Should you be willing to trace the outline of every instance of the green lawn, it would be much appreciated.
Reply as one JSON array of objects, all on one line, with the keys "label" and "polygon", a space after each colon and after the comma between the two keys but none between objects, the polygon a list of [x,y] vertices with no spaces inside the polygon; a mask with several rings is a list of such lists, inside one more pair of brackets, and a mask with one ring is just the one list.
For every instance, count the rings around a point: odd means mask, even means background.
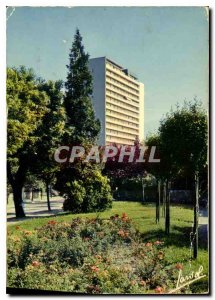
[{"label": "green lawn", "polygon": [[[13,235],[19,235],[20,231],[15,228],[18,224],[22,229],[33,230],[45,224],[51,219],[53,219],[59,222],[64,221],[69,221],[73,218],[84,217],[94,218],[92,217],[108,218],[116,213],[120,215],[124,212],[132,219],[138,229],[142,234],[145,241],[153,241],[160,240],[164,242],[165,248],[165,255],[169,263],[182,263],[184,266],[184,273],[185,275],[192,271],[197,271],[200,265],[202,265],[204,269],[204,273],[208,274],[208,253],[205,241],[200,241],[199,246],[199,253],[197,261],[190,261],[190,238],[189,236],[191,231],[193,220],[193,212],[191,208],[183,206],[172,206],[170,211],[171,221],[170,237],[167,237],[164,232],[164,219],[162,216],[159,224],[155,224],[155,206],[152,204],[142,204],[138,202],[113,202],[113,208],[107,211],[100,213],[76,214],[62,214],[54,217],[34,218],[14,224],[8,224],[8,230]],[[207,291],[207,283],[208,277],[192,285],[195,292],[202,291]]]}]

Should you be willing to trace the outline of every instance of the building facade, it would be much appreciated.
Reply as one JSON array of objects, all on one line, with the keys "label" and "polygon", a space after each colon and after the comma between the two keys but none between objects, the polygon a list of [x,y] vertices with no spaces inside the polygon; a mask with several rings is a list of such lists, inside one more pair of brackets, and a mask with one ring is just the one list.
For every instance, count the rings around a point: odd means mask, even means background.
[{"label": "building facade", "polygon": [[142,141],[144,137],[144,84],[139,82],[135,76],[131,74],[128,70],[120,66],[106,57],[92,58],[89,65],[93,78],[93,92],[92,99],[96,115],[100,119],[101,125],[100,145],[108,145],[114,143],[122,145],[133,145],[137,137]]}]

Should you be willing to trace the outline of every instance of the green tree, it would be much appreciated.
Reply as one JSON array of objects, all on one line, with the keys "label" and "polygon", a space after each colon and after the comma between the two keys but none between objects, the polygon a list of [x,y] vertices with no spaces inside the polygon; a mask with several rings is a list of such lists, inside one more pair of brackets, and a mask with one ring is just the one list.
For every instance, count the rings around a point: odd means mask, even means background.
[{"label": "green tree", "polygon": [[[82,38],[78,29],[77,29],[74,37],[74,41],[69,56],[69,63],[67,66],[68,71],[67,78],[65,85],[65,93],[64,100],[66,115],[66,122],[64,138],[64,144],[75,145],[81,145],[88,149],[96,143],[100,130],[100,121],[96,119],[91,99],[92,93],[92,77],[89,68],[89,55],[85,51],[82,42]],[[80,159],[72,163],[66,164],[59,172],[57,178],[56,187],[65,198],[64,209],[76,212],[98,210],[103,210],[111,205],[111,197],[109,183],[106,176],[102,176],[101,171],[101,167],[95,164],[87,163]]]},{"label": "green tree", "polygon": [[197,258],[198,240],[198,234],[199,194],[198,189],[199,191],[199,172],[203,171],[207,163],[207,148],[208,130],[207,115],[205,111],[197,100],[186,103],[181,107],[178,106],[176,110],[169,113],[161,122],[159,130],[160,136],[161,158],[162,160],[162,153],[165,153],[165,157],[168,157],[169,163],[171,167],[171,177],[175,174],[182,174],[191,176],[195,182],[194,221],[193,239],[194,251],[194,258]]},{"label": "green tree", "polygon": [[168,157],[174,173],[184,172],[191,174],[197,170],[201,170],[205,166],[207,159],[207,132],[208,128],[207,121],[207,114],[199,102],[195,100],[194,102],[185,102],[181,108],[178,106],[176,110],[169,113],[161,122],[159,130],[160,133],[162,152],[166,154]]},{"label": "green tree", "polygon": [[67,117],[67,123],[68,129],[67,142],[72,143],[72,142],[79,143],[87,142],[93,144],[96,140],[100,131],[100,124],[99,120],[95,118],[95,115],[91,99],[92,91],[92,76],[89,70],[89,55],[85,52],[84,47],[82,43],[82,38],[78,29],[77,29],[69,56],[69,65],[67,65],[68,72],[66,81],[65,86],[66,90],[64,100]]},{"label": "green tree", "polygon": [[65,123],[65,110],[63,104],[63,95],[62,91],[63,83],[62,81],[49,81],[45,82],[41,82],[38,87],[41,92],[45,92],[48,96],[50,100],[47,106],[48,111],[43,118],[43,121],[39,127],[38,126],[37,132],[40,138],[35,144],[36,152],[36,157],[34,161],[31,165],[31,172],[35,174],[44,182],[46,189],[48,210],[51,210],[50,201],[49,194],[50,196],[50,184],[54,182],[56,174],[59,170],[59,165],[54,159],[54,153],[57,147],[61,144],[64,133]]},{"label": "green tree", "polygon": [[45,92],[38,89],[38,82],[35,75],[31,69],[27,70],[24,66],[19,68],[7,68],[7,111],[8,115],[7,132],[7,137],[8,141],[7,148],[7,173],[8,179],[13,191],[13,196],[16,214],[16,217],[24,217],[25,215],[22,203],[22,190],[26,177],[27,172],[32,161],[35,155],[35,150],[34,146],[39,137],[36,132],[42,121],[43,117],[47,111],[46,106],[48,102],[48,98]]}]

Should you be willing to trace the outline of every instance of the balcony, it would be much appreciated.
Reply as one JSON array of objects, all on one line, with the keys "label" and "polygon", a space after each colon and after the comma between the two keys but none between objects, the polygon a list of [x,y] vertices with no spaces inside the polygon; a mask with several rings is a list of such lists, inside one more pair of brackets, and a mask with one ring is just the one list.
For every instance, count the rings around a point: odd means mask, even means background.
[{"label": "balcony", "polygon": [[106,109],[108,109],[117,113],[122,114],[126,116],[134,117],[135,118],[139,121],[139,114],[138,112],[136,113],[130,111],[126,109],[122,109],[118,107],[113,107],[113,104],[111,107],[111,104],[106,104]]},{"label": "balcony", "polygon": [[139,87],[138,83],[137,82],[137,81],[130,77],[126,75],[125,74],[122,70],[118,69],[117,68],[112,66],[110,63],[106,63],[106,69],[111,71],[111,72],[115,74],[116,77],[121,77],[123,81],[124,80],[127,81],[129,83],[133,86],[138,89]]},{"label": "balcony", "polygon": [[[137,129],[133,129],[129,127],[123,128],[121,128],[121,125],[113,124],[112,124],[108,122],[106,122],[106,129],[111,130],[119,131],[126,134],[137,135],[139,135],[139,130]],[[124,125],[123,127],[125,127]]]},{"label": "balcony", "polygon": [[[131,88],[130,87],[125,85],[125,82],[124,84],[122,83],[116,83],[116,81],[119,82],[119,81],[115,79],[114,78],[111,78],[111,75],[106,75],[106,82],[107,82],[118,88],[123,90],[127,93],[129,93],[135,97],[137,99],[139,99],[139,91],[135,90],[137,92],[131,91],[131,89],[133,90],[135,89]],[[113,79],[115,80],[114,81],[113,83]]]},{"label": "balcony", "polygon": [[127,121],[127,120],[125,121],[124,119],[120,119],[116,117],[108,115],[106,115],[106,123],[108,122],[114,124],[122,126],[129,128],[136,129],[134,130],[139,130],[139,124],[136,123],[136,124],[132,121]]},{"label": "balcony", "polygon": [[[139,127],[139,120],[140,119],[131,117],[133,119],[128,118],[131,116],[129,116],[126,114],[124,114],[117,112],[114,111],[109,109],[111,112],[108,111],[108,109],[106,109],[106,116],[114,117],[118,119],[123,121],[127,121],[132,122],[138,125]],[[125,116],[127,117],[124,117]]]},{"label": "balcony", "polygon": [[111,107],[112,104],[113,107],[116,106],[115,108],[117,109],[118,107],[124,109],[125,109],[132,112],[137,113],[139,114],[139,110],[137,110],[133,108],[127,107],[127,106],[120,103],[120,104],[115,101],[117,100],[111,99],[110,98],[108,95],[109,99],[107,97],[106,100],[106,106]]},{"label": "balcony", "polygon": [[112,98],[116,98],[115,99],[130,105],[135,107],[139,108],[139,102],[136,102],[138,101],[132,99],[127,96],[122,95],[116,91],[114,90],[113,90],[107,86],[106,87],[106,96],[108,96]]}]

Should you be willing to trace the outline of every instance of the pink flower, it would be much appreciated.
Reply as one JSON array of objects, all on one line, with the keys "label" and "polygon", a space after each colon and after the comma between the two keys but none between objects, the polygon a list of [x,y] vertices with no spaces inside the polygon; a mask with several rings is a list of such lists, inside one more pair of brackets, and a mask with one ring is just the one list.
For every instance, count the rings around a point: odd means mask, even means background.
[{"label": "pink flower", "polygon": [[157,241],[154,242],[154,245],[158,245],[162,244],[162,242],[157,240]]},{"label": "pink flower", "polygon": [[92,266],[90,267],[93,272],[98,272],[99,270],[100,269],[96,266]]},{"label": "pink flower", "polygon": [[161,294],[165,291],[164,290],[163,288],[158,286],[158,287],[155,288],[155,292],[159,294]]}]

